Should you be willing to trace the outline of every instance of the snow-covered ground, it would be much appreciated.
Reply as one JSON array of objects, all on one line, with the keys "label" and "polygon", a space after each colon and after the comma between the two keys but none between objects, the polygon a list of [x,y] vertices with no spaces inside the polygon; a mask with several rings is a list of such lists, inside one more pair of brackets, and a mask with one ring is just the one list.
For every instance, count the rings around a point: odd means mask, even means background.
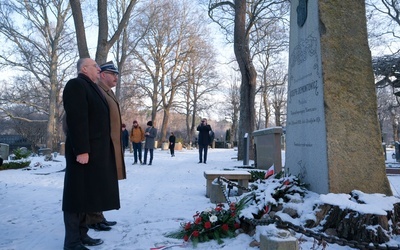
[{"label": "snow-covered ground", "polygon": [[[243,165],[234,159],[237,152],[232,149],[210,149],[207,164],[198,164],[198,150],[182,150],[175,153],[176,157],[171,157],[168,151],[156,150],[152,166],[132,165],[133,159],[132,153],[126,152],[125,159],[127,170],[127,179],[120,181],[120,189],[121,209],[105,212],[106,219],[119,222],[111,231],[105,232],[89,231],[90,237],[103,239],[105,243],[90,249],[107,250],[145,250],[166,245],[183,244],[182,240],[164,237],[164,234],[176,231],[182,222],[192,221],[195,213],[215,206],[205,197],[206,183],[203,173],[206,170],[218,170]],[[61,206],[64,172],[59,171],[65,168],[65,158],[59,155],[52,161],[44,161],[44,157],[35,157],[31,158],[30,170],[12,170],[0,171],[0,250],[24,250],[31,249],[44,250],[63,249],[64,227]],[[241,234],[235,238],[224,240],[224,244],[218,245],[216,241],[204,243],[199,243],[197,249],[228,249],[232,250],[259,249],[248,245],[255,239],[259,241],[259,235],[252,236]],[[395,196],[400,196],[400,176],[388,176]],[[322,246],[315,248],[313,240],[309,239],[300,243],[301,249],[322,249]],[[353,249],[329,243],[326,249]],[[396,165],[392,157],[392,151],[388,150],[387,162]],[[193,249],[191,243],[181,247],[172,247],[168,249]]]}]

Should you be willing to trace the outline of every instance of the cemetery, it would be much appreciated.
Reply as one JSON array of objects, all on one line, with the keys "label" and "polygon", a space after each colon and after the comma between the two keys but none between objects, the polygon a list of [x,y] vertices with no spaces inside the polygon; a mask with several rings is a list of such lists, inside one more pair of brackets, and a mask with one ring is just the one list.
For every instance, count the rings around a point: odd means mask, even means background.
[{"label": "cemetery", "polygon": [[[107,216],[119,222],[110,232],[91,231],[94,236],[106,239],[97,249],[149,249],[153,250],[186,248],[221,249],[297,250],[302,249],[400,249],[400,196],[396,189],[400,187],[400,145],[396,141],[393,150],[382,143],[382,131],[376,114],[378,109],[371,54],[368,42],[364,1],[319,1],[291,0],[286,127],[278,126],[245,131],[238,144],[244,158],[237,162],[239,148],[224,139],[213,139],[208,148],[209,156],[207,164],[197,164],[198,148],[191,142],[186,145],[180,142],[175,143],[176,157],[169,157],[169,144],[163,140],[156,142],[154,162],[151,167],[134,165],[131,147],[123,152],[128,178],[119,182],[121,209],[117,211],[107,211]],[[0,145],[1,165],[16,162],[23,154],[28,166],[0,168],[0,216],[4,219],[0,224],[0,249],[60,249],[63,239],[61,202],[65,165],[65,143],[61,143],[57,152],[47,147],[40,147],[34,156],[23,146],[14,149],[2,139]]]}]

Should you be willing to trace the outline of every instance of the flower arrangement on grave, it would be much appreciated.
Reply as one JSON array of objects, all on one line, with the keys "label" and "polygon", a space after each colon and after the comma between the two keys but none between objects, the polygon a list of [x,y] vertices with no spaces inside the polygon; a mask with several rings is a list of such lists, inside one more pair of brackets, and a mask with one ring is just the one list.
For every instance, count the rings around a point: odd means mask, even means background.
[{"label": "flower arrangement on grave", "polygon": [[235,236],[235,231],[240,228],[240,222],[238,218],[238,215],[244,204],[241,202],[236,203],[230,203],[226,209],[224,204],[219,204],[214,208],[210,208],[201,212],[197,212],[193,217],[193,221],[181,223],[181,229],[178,231],[167,235],[167,237],[184,239],[184,241],[192,241],[194,247],[196,247],[199,242],[204,242],[216,239],[219,244],[223,243],[223,238],[231,238]]},{"label": "flower arrangement on grave", "polygon": [[283,173],[275,174],[264,179],[265,173],[263,173],[261,178],[252,183],[252,191],[243,195],[237,203],[228,203],[226,209],[224,204],[219,204],[214,208],[210,208],[201,212],[197,212],[193,217],[193,221],[181,223],[181,230],[168,234],[165,236],[180,239],[184,239],[184,241],[192,241],[194,248],[200,242],[204,242],[216,239],[219,244],[223,244],[222,238],[235,237],[237,232],[250,232],[253,226],[248,222],[252,220],[262,220],[270,217],[270,212],[282,210],[284,204],[289,203],[302,198],[307,191],[306,185],[302,183],[298,177],[290,176],[283,176]]},{"label": "flower arrangement on grave", "polygon": [[260,179],[252,183],[252,191],[243,195],[242,200],[245,200],[244,204],[245,204],[240,214],[240,218],[253,220],[266,219],[270,217],[270,212],[273,211],[275,212],[280,211],[284,208],[286,204],[295,203],[299,203],[308,191],[307,189],[307,185],[301,182],[299,178],[295,176],[283,176],[283,173],[279,173],[266,179]]}]

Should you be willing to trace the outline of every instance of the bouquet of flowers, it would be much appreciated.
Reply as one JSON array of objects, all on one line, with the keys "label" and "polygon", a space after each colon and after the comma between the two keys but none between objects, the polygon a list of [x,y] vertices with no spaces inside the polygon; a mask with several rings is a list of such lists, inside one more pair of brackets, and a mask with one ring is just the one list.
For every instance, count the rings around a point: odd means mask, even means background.
[{"label": "bouquet of flowers", "polygon": [[243,207],[244,203],[240,202],[238,204],[230,203],[228,209],[225,209],[225,204],[219,204],[214,208],[210,208],[202,212],[198,212],[193,216],[194,220],[191,222],[186,222],[181,224],[181,229],[177,232],[167,235],[167,237],[182,238],[186,241],[192,241],[194,247],[196,247],[199,242],[205,242],[211,240],[217,240],[219,244],[223,244],[222,238],[233,237],[235,236],[235,231],[240,228],[240,222],[238,216],[239,212]]}]

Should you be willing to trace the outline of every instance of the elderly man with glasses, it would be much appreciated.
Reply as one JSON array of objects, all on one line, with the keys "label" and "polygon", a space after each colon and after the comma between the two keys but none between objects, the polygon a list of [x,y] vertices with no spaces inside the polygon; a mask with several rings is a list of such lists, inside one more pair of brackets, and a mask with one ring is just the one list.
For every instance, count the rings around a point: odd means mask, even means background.
[{"label": "elderly man with glasses", "polygon": [[65,154],[66,162],[62,207],[64,213],[65,233],[64,250],[87,250],[87,246],[95,246],[103,243],[102,239],[94,239],[88,236],[88,228],[86,222],[86,215],[91,212],[112,210],[120,208],[119,191],[115,159],[110,133],[110,117],[108,104],[97,84],[100,74],[100,68],[94,60],[89,58],[80,58],[77,63],[78,76],[68,81],[63,92],[63,101],[65,112],[64,126],[66,134]]}]

